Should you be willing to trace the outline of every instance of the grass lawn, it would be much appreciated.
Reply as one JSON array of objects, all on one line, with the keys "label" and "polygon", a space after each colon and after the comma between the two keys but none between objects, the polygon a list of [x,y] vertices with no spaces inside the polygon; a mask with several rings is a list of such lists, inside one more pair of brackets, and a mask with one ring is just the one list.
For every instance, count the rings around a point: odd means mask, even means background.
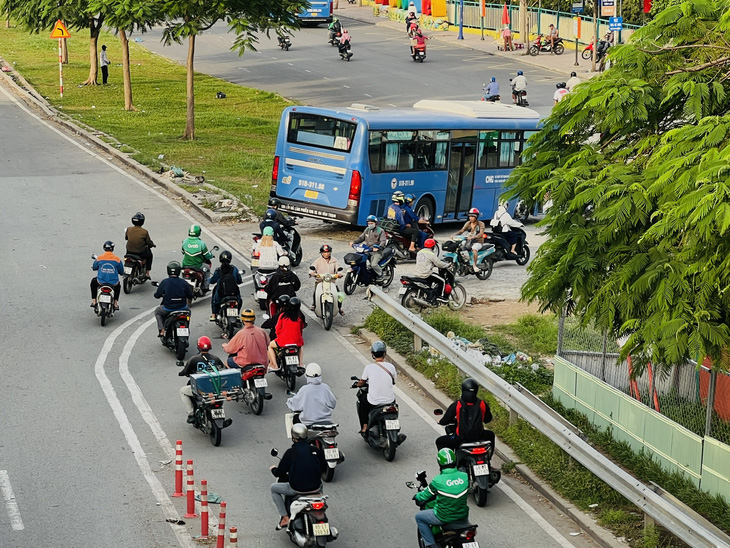
[{"label": "grass lawn", "polygon": [[[117,37],[102,33],[98,43],[107,45],[108,57],[113,63],[110,67],[110,84],[106,86],[78,86],[88,77],[89,33],[74,33],[68,41],[69,64],[64,67],[64,98],[59,97],[58,42],[48,38],[48,33],[32,35],[17,28],[5,29],[3,24],[0,28],[0,57],[21,74],[55,107],[72,119],[111,136],[121,150],[134,150],[132,157],[156,170],[162,163],[179,167],[195,175],[204,174],[207,181],[232,193],[259,214],[264,213],[269,191],[276,136],[282,110],[292,103],[276,94],[243,87],[199,73],[195,77],[196,138],[193,142],[181,140],[186,116],[185,68],[148,51],[130,41],[130,58],[134,112],[124,111],[121,59],[121,46]],[[215,99],[218,91],[226,93],[227,99]]]}]

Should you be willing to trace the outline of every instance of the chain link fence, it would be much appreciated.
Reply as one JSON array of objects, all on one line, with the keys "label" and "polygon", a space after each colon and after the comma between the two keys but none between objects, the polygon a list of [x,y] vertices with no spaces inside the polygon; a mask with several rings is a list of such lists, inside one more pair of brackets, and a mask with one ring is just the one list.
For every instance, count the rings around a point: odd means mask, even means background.
[{"label": "chain link fence", "polygon": [[712,371],[705,365],[698,367],[696,362],[658,368],[649,365],[642,375],[633,378],[630,359],[619,362],[619,348],[615,340],[592,328],[581,328],[576,318],[561,317],[559,325],[557,354],[587,372],[613,387],[627,394],[699,436],[710,436],[725,444],[730,444],[730,375]]}]

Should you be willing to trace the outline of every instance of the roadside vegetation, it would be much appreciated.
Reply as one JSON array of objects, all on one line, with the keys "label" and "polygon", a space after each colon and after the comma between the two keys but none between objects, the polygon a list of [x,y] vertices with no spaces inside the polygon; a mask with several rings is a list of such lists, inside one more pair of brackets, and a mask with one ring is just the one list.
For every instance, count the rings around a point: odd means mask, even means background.
[{"label": "roadside vegetation", "polygon": [[[730,506],[723,498],[711,496],[697,489],[685,478],[678,474],[669,474],[647,455],[634,453],[627,444],[614,441],[610,431],[599,431],[581,414],[565,408],[552,398],[552,373],[547,357],[554,354],[557,344],[557,320],[551,315],[525,315],[512,324],[489,327],[489,332],[480,326],[464,322],[453,312],[440,311],[422,316],[423,320],[443,334],[453,331],[455,335],[473,341],[481,340],[496,345],[504,356],[521,349],[537,362],[538,367],[518,362],[510,365],[490,366],[491,370],[512,384],[519,382],[583,431],[590,442],[641,481],[657,483],[726,532],[730,532]],[[545,436],[521,419],[510,427],[508,411],[500,406],[497,400],[483,389],[480,394],[490,405],[495,419],[489,424],[501,440],[510,446],[523,462],[554,489],[581,509],[594,515],[598,522],[619,537],[624,537],[629,545],[637,548],[676,547],[685,545],[669,535],[660,527],[644,528],[642,512],[568,455]],[[432,355],[427,349],[414,354],[411,333],[380,309],[376,309],[365,321],[364,327],[376,333],[392,348],[407,359],[408,363],[433,381],[437,387],[451,398],[459,397],[462,375],[449,361]],[[508,472],[514,469],[514,463],[507,463],[503,471]]]},{"label": "roadside vegetation", "polygon": [[[122,51],[118,38],[103,32],[99,42],[107,45],[108,56],[111,61],[109,86],[82,85],[89,76],[88,41],[80,34],[69,39],[69,64],[64,66],[64,98],[59,97],[57,40],[49,40],[46,34],[32,35],[19,28],[0,28],[0,58],[15,71],[19,72],[48,102],[66,116],[129,154],[132,158],[156,171],[175,166],[196,175],[204,176],[206,181],[232,194],[259,215],[263,214],[269,192],[276,136],[281,111],[292,103],[276,94],[243,87],[202,74],[195,76],[196,110],[195,141],[182,140],[182,130],[186,124],[186,68],[145,50],[134,42],[129,42],[131,71],[134,82],[134,111],[124,111],[124,93],[120,63]],[[215,98],[218,91],[227,94],[225,99]]]}]

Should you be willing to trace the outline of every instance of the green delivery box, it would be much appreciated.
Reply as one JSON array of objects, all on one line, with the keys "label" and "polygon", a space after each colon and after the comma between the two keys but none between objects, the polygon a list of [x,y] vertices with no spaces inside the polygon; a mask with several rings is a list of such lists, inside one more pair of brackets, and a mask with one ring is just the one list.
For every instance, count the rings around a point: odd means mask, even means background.
[{"label": "green delivery box", "polygon": [[242,389],[240,369],[226,369],[218,371],[209,371],[191,374],[190,376],[192,392],[196,393],[205,394],[213,393],[219,396],[221,392],[228,392]]}]

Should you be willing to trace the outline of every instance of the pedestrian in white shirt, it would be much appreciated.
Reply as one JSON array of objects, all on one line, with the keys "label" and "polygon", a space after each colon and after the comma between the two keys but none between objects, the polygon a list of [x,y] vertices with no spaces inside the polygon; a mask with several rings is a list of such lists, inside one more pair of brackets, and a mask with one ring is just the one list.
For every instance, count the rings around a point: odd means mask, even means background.
[{"label": "pedestrian in white shirt", "polygon": [[100,62],[102,73],[103,80],[103,84],[106,85],[108,78],[108,66],[112,63],[108,60],[106,49],[107,49],[106,45],[102,45],[102,51],[100,57]]},{"label": "pedestrian in white shirt", "polygon": [[512,218],[508,210],[509,202],[500,202],[498,207],[490,224],[496,229],[501,226],[501,231],[504,237],[511,245],[511,254],[516,256],[515,251],[516,245],[519,240],[519,236],[509,229],[512,227],[520,228],[524,226],[522,223]]}]

